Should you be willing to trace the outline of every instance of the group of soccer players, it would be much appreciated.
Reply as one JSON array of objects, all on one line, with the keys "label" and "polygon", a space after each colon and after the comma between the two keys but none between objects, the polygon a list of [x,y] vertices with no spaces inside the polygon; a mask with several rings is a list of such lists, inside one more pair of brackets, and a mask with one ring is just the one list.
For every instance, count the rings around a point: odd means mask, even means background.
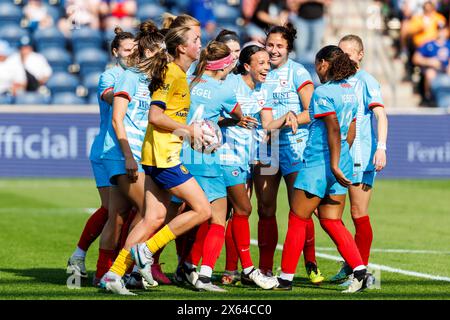
[{"label": "group of soccer players", "polygon": [[[99,81],[100,131],[91,149],[91,162],[102,205],[88,220],[75,251],[69,259],[67,270],[86,278],[85,255],[91,243],[100,235],[100,247],[94,284],[113,293],[132,295],[131,289],[147,289],[160,284],[187,282],[199,290],[222,292],[226,290],[212,282],[212,272],[225,242],[226,266],[221,281],[224,286],[240,281],[244,285],[255,285],[267,290],[290,290],[302,250],[310,282],[317,284],[325,280],[316,263],[313,214],[319,218],[322,227],[335,243],[345,262],[333,281],[349,280],[345,292],[353,293],[365,289],[374,278],[367,272],[372,236],[368,207],[376,173],[386,165],[387,120],[378,82],[359,67],[364,55],[363,43],[359,37],[352,35],[344,37],[337,46],[325,46],[316,54],[316,71],[323,85],[315,89],[309,73],[303,66],[289,58],[297,32],[291,25],[273,27],[268,31],[265,45],[249,43],[241,49],[237,33],[224,30],[201,51],[200,23],[189,15],[172,16],[166,13],[161,31],[150,21],[142,23],[136,36],[116,28],[116,36],[111,45],[112,54],[117,58],[117,64],[103,73]],[[273,276],[274,253],[278,242],[277,197],[281,177],[285,179],[290,210],[288,228],[283,248],[280,276]],[[249,217],[252,211],[250,200],[253,190],[257,196],[259,264],[256,268],[251,258]],[[178,266],[172,281],[162,272],[159,262],[161,252],[172,239],[176,242]],[[199,125],[206,120],[221,127],[223,144],[211,153],[202,151],[214,137]],[[350,196],[351,212],[357,234],[353,237],[341,222],[347,190]],[[373,114],[377,119],[377,136],[372,126]],[[243,272],[237,272],[240,260]]]}]

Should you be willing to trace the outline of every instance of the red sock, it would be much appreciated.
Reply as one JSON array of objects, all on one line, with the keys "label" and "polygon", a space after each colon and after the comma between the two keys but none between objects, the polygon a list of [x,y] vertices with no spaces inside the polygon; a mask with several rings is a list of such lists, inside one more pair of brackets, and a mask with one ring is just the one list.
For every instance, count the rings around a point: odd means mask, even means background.
[{"label": "red sock", "polygon": [[283,273],[291,274],[295,274],[297,266],[303,247],[305,243],[305,237],[308,220],[300,218],[292,211],[290,211],[289,216],[288,229],[285,242],[283,248],[282,256],[281,267]]},{"label": "red sock", "polygon": [[278,241],[278,230],[276,216],[270,217],[260,217],[258,224],[258,244],[260,256],[259,264],[259,268],[265,272],[273,269],[274,255]]},{"label": "red sock", "polygon": [[248,222],[249,217],[244,215],[240,215],[234,214],[233,218],[232,229],[233,236],[237,249],[241,263],[243,269],[253,266],[253,263],[250,254],[250,235],[249,220]]},{"label": "red sock", "polygon": [[315,251],[315,231],[314,222],[312,218],[309,218],[307,222],[305,243],[303,251],[305,263],[305,265],[309,262],[317,265]]},{"label": "red sock", "polygon": [[117,256],[117,254],[116,250],[111,250],[99,249],[99,254],[97,262],[96,278],[101,279],[106,272],[108,272]]},{"label": "red sock", "polygon": [[101,233],[105,224],[106,224],[108,217],[108,211],[105,207],[101,207],[95,211],[90,217],[87,221],[78,243],[78,247],[86,252],[90,246],[97,238]]},{"label": "red sock", "polygon": [[209,223],[210,222],[206,221],[199,226],[197,230],[195,240],[189,253],[187,256],[186,261],[196,266],[197,266],[201,259],[203,254],[203,250],[205,239],[206,238],[208,233],[209,233]]},{"label": "red sock", "polygon": [[119,249],[122,249],[124,246],[130,230],[129,230],[131,225],[133,221],[136,216],[137,212],[136,210],[132,209],[129,213],[127,218],[124,222],[122,226],[121,232],[119,240]]},{"label": "red sock", "polygon": [[234,271],[238,269],[238,260],[239,258],[237,248],[232,234],[232,230],[233,218],[232,218],[228,220],[225,237],[226,257],[226,263],[225,270],[232,271]]},{"label": "red sock", "polygon": [[369,216],[364,216],[353,220],[355,226],[355,230],[356,230],[354,239],[361,255],[364,265],[368,265],[370,253],[371,246],[373,238],[373,233],[371,225]]},{"label": "red sock", "polygon": [[220,255],[221,250],[223,246],[225,239],[225,230],[224,226],[217,224],[211,224],[204,240],[203,255],[202,261],[202,265],[208,266],[212,269],[214,269],[215,264]]},{"label": "red sock", "polygon": [[353,269],[364,264],[362,260],[357,246],[350,232],[346,228],[343,223],[341,219],[320,219],[321,226],[329,235],[336,245],[339,252],[349,266]]}]

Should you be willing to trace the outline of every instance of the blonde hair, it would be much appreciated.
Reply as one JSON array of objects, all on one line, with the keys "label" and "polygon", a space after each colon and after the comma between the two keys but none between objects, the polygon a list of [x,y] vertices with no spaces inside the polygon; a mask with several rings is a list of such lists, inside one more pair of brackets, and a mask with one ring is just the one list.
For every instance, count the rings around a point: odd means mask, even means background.
[{"label": "blonde hair", "polygon": [[168,29],[182,27],[184,26],[191,27],[195,26],[200,28],[201,24],[196,18],[186,14],[182,14],[178,16],[177,16],[167,12],[162,15],[163,20],[162,23],[162,28],[164,29]]}]

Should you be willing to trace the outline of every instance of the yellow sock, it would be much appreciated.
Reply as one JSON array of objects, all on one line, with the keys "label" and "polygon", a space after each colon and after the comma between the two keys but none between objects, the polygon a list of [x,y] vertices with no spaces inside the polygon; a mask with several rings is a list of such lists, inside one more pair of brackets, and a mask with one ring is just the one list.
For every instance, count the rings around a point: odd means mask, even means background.
[{"label": "yellow sock", "polygon": [[154,254],[155,253],[160,249],[162,248],[171,241],[175,239],[176,237],[170,229],[168,225],[167,225],[163,228],[153,236],[147,241],[146,242],[147,247],[149,248],[150,252]]},{"label": "yellow sock", "polygon": [[125,249],[122,249],[114,262],[113,266],[110,268],[110,272],[111,271],[118,275],[122,277],[126,272],[128,269],[134,262],[134,261],[130,252]]}]

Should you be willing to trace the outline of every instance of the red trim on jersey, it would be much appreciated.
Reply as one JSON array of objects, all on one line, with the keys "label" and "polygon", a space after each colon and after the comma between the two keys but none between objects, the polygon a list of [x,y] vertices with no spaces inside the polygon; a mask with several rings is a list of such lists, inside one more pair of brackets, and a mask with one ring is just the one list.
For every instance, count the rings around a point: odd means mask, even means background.
[{"label": "red trim on jersey", "polygon": [[236,109],[239,105],[239,103],[236,103],[234,107],[233,108],[230,113],[234,113]]},{"label": "red trim on jersey", "polygon": [[106,93],[113,90],[113,87],[108,87],[110,88],[107,88],[102,92],[100,96],[101,100],[104,100],[103,97]]},{"label": "red trim on jersey", "polygon": [[116,92],[114,95],[114,97],[119,96],[123,96],[129,100],[131,103],[131,98],[129,94],[128,93],[124,91],[119,91],[121,92]]},{"label": "red trim on jersey", "polygon": [[380,103],[376,102],[369,104],[368,108],[371,109],[373,109],[375,107],[383,107],[384,109],[384,105]]},{"label": "red trim on jersey", "polygon": [[314,83],[310,80],[308,80],[306,81],[297,88],[297,92],[299,92],[304,87],[309,84],[313,85],[314,87]]},{"label": "red trim on jersey", "polygon": [[356,118],[355,117],[352,121],[352,122],[356,122]]},{"label": "red trim on jersey", "polygon": [[272,108],[270,107],[263,107],[262,110],[272,110]]},{"label": "red trim on jersey", "polygon": [[332,114],[336,114],[336,112],[334,111],[330,112],[328,112],[320,114],[314,115],[314,118],[320,118],[325,117]]}]

